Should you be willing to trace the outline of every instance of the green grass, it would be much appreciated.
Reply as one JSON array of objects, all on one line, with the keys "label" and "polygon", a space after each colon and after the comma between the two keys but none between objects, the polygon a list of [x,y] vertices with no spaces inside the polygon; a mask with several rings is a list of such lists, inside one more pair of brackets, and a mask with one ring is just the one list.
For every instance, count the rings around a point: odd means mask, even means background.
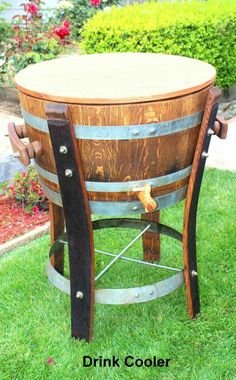
[{"label": "green grass", "polygon": [[[187,316],[184,286],[166,297],[148,303],[122,306],[96,305],[95,312],[94,338],[91,344],[70,339],[70,301],[68,296],[55,289],[46,279],[45,268],[49,246],[49,236],[43,237],[1,258],[0,265],[1,300],[0,305],[0,379],[28,380],[103,379],[194,379],[205,380],[236,379],[235,352],[236,301],[235,268],[236,236],[236,180],[235,173],[208,170],[205,175],[199,203],[199,211],[197,235],[199,277],[201,301],[201,314],[196,320],[189,320]],[[119,261],[101,280],[99,286],[126,286],[147,284],[166,276],[167,272],[163,271],[159,276],[159,270]],[[95,240],[98,248],[118,253],[129,239],[136,235],[138,231],[118,231],[107,230],[96,232]],[[159,358],[170,358],[169,367],[128,368],[123,365],[123,360],[128,354],[138,358],[150,358],[155,355]],[[182,266],[181,247],[179,243],[164,237],[162,241],[162,258],[161,263]],[[120,368],[83,368],[81,360],[84,355],[107,358],[113,355],[120,358]],[[181,230],[183,206],[179,205],[163,212],[162,221]],[[107,259],[99,255],[96,261],[97,271],[104,267]],[[129,254],[141,257],[141,246],[138,242]],[[51,356],[55,364],[51,367],[46,361]]]}]

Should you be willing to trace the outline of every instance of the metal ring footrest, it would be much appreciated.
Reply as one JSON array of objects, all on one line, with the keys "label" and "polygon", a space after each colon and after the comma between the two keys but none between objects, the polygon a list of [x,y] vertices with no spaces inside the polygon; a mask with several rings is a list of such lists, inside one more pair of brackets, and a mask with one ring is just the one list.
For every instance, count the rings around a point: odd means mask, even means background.
[{"label": "metal ring footrest", "polygon": [[[113,289],[101,288],[95,290],[95,303],[106,304],[126,304],[147,302],[164,296],[172,292],[181,286],[184,281],[183,271],[178,269],[178,273],[168,278],[153,284],[144,286],[131,288]],[[106,219],[93,221],[93,229],[95,230],[103,228],[132,228],[141,229],[150,226],[149,231],[163,234],[174,238],[182,242],[182,236],[179,232],[168,226],[155,222],[140,220],[138,219],[116,218],[114,219]],[[60,290],[70,295],[70,280],[66,278],[58,272],[56,270],[52,265],[49,258],[46,269],[46,273],[49,280],[52,284]],[[66,233],[57,239],[57,241],[52,246],[49,253],[50,257],[54,255],[57,250],[64,244],[66,243]]]}]

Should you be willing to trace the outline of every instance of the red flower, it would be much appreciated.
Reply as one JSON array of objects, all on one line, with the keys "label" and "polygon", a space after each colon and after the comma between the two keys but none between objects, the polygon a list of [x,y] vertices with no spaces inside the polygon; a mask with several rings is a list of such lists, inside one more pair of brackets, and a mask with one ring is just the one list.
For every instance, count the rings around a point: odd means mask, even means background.
[{"label": "red flower", "polygon": [[47,361],[48,364],[50,365],[54,365],[52,357],[49,357]]},{"label": "red flower", "polygon": [[64,39],[66,36],[70,35],[70,31],[69,27],[68,23],[70,22],[65,21],[64,24],[65,22],[68,26],[62,25],[64,26],[59,27],[55,27],[54,32],[60,39]]},{"label": "red flower", "polygon": [[27,10],[30,14],[35,15],[37,15],[38,11],[38,7],[33,3],[29,3],[31,4],[27,4]]},{"label": "red flower", "polygon": [[67,20],[66,19],[63,23],[64,27],[69,28],[70,26],[70,22]]},{"label": "red flower", "polygon": [[40,211],[39,210],[38,206],[34,205],[33,208],[33,213],[36,214]]},{"label": "red flower", "polygon": [[16,31],[20,29],[19,25],[13,25],[13,29]]},{"label": "red flower", "polygon": [[33,192],[34,191],[37,191],[37,187],[38,188],[36,184],[32,184],[31,188]]},{"label": "red flower", "polygon": [[90,0],[90,4],[93,6],[98,7],[100,5],[101,1],[102,0]]},{"label": "red flower", "polygon": [[21,174],[23,178],[26,177],[26,172],[24,170]]}]

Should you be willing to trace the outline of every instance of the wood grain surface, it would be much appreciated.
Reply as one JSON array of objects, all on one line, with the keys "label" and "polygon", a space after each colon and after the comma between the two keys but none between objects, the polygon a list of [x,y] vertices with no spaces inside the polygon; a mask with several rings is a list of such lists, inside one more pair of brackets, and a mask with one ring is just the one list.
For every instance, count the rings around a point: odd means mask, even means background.
[{"label": "wood grain surface", "polygon": [[[160,234],[147,231],[146,231],[142,237],[143,251],[144,260],[147,261],[151,262],[156,261],[160,261]],[[147,221],[161,222],[160,221],[160,211],[155,211],[157,212],[146,213],[141,215],[141,219]]]},{"label": "wood grain surface", "polygon": [[[141,139],[123,140],[77,140],[77,145],[81,155],[85,180],[97,182],[124,182],[155,178],[183,169],[192,164],[195,149],[199,132],[200,125],[190,129],[165,136]],[[187,116],[204,110],[207,96],[210,86],[198,92],[177,98],[136,104],[114,105],[78,105],[74,104],[68,106],[69,114],[73,124],[84,125],[109,125],[113,126],[118,125],[145,124],[163,122]],[[43,146],[43,155],[36,159],[37,164],[44,169],[52,173],[56,173],[56,169],[49,134],[37,130],[26,124],[27,131],[30,141],[41,141]],[[50,102],[34,98],[24,94],[20,94],[21,105],[27,112],[46,120],[47,116],[45,110],[49,107],[53,108],[57,103]],[[93,193],[88,194],[90,200],[115,200],[137,200],[137,193],[128,192],[112,193]],[[186,184],[187,180],[166,186],[152,189],[152,195],[157,196],[177,189]],[[41,176],[42,181],[52,190],[59,191],[58,187]]]},{"label": "wood grain surface", "polygon": [[16,87],[23,93],[48,100],[71,103],[107,104],[130,103],[177,97],[181,95],[198,91],[206,87],[214,81],[216,73],[214,67],[204,62],[190,58],[160,54],[142,53],[109,53],[111,54],[77,55],[60,58],[29,66],[17,74],[15,78]]},{"label": "wood grain surface", "polygon": [[[206,100],[214,78],[214,69],[206,63],[186,58],[152,54],[107,54],[101,55],[64,58],[29,67],[17,76],[16,82],[19,89],[21,106],[26,112],[47,121],[46,109],[51,109],[51,116],[54,109],[60,104],[56,100],[67,102],[68,113],[71,125],[96,126],[111,126],[142,125],[169,121],[183,118],[201,112],[205,109]],[[187,167],[192,164],[200,128],[200,124],[192,128],[172,134],[149,138],[124,140],[104,140],[76,139],[77,148],[80,153],[85,181],[100,182],[121,182],[145,180],[171,174]],[[26,127],[30,142],[39,141],[43,144],[43,154],[35,160],[38,165],[49,172],[56,174],[56,169],[51,142],[48,133],[36,130],[26,123]],[[116,201],[137,200],[137,191],[114,193],[106,192],[88,192],[88,200],[103,201]],[[162,195],[178,189],[188,183],[188,178],[168,185],[152,189],[152,196]],[[42,182],[52,190],[59,191],[59,187],[41,175]],[[98,89],[102,92],[106,90],[107,101],[101,97],[95,101],[91,94],[95,94]],[[51,97],[50,91],[55,90],[62,96],[66,85],[72,95],[58,98],[55,92]],[[38,92],[33,90],[37,83],[44,88],[49,97],[44,96],[43,88]],[[118,92],[125,98],[125,102],[116,102]],[[96,86],[89,87],[91,78],[98,81]],[[133,98],[127,95],[127,91],[133,91]],[[89,95],[85,98],[83,94],[85,88]],[[64,74],[60,78],[56,77],[64,70]],[[30,90],[25,91],[25,82]],[[167,98],[164,91],[170,91]],[[74,96],[72,104],[70,96]],[[125,77],[125,87],[122,81]],[[50,81],[50,69],[52,81]],[[95,68],[94,62],[98,63]]]},{"label": "wood grain surface", "polygon": [[[64,215],[63,208],[62,208],[55,204],[50,201],[49,200],[49,204],[50,226],[50,231],[51,245],[53,245],[60,235],[64,234]],[[61,274],[63,275],[64,271],[64,246],[63,246],[59,248],[58,249],[51,258],[51,263],[56,270]]]}]

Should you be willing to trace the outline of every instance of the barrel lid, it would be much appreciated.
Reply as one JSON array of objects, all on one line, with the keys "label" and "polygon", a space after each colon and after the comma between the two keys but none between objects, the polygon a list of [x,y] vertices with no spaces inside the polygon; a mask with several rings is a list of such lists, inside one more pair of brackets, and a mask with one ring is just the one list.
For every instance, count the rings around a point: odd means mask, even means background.
[{"label": "barrel lid", "polygon": [[194,59],[178,56],[147,53],[110,53],[106,54],[80,55],[73,55],[31,65],[18,73],[15,78],[15,83],[18,90],[31,96],[47,100],[71,103],[100,104],[112,104],[131,103],[171,98],[180,96],[201,90],[214,82],[216,72],[214,67],[207,63]]}]

